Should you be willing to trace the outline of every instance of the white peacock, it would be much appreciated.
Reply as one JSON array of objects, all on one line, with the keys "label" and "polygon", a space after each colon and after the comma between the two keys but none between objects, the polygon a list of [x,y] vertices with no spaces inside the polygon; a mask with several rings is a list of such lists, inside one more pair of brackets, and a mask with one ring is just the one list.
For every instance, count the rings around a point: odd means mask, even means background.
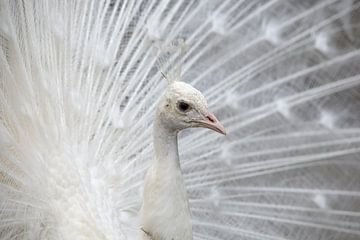
[{"label": "white peacock", "polygon": [[[0,0],[0,240],[47,239],[48,240],[108,239],[108,240],[136,239],[140,233],[155,240],[186,239],[184,236],[175,236],[167,233],[189,232],[187,239],[197,240],[238,239],[296,240],[360,239],[360,116],[359,101],[360,70],[359,1],[347,0],[281,1],[281,0]],[[175,130],[198,124],[189,119],[203,116],[214,125],[218,121],[206,112],[210,109],[218,116],[228,132],[227,136],[203,129],[189,130],[179,132],[180,166],[173,160],[160,175],[159,187],[143,188],[146,171],[151,170],[169,150],[173,155],[177,150],[174,136],[159,145],[153,145],[153,127],[156,127],[156,113],[165,101],[160,96],[174,95],[171,107],[174,115],[161,124],[176,125]],[[184,39],[188,48],[182,59],[182,82],[174,81],[166,86],[156,63],[163,59],[152,51],[154,43],[162,42],[166,47],[176,39]],[[173,207],[175,204],[186,210],[186,194],[189,200],[191,223],[171,221],[173,215],[185,213]],[[168,71],[179,59],[175,54],[162,73],[171,80]],[[149,194],[158,207],[141,208],[144,199],[144,207]],[[205,99],[194,88],[201,90],[210,106],[205,108]],[[181,166],[184,186],[181,180],[179,168]],[[211,127],[222,132],[220,125]]]}]

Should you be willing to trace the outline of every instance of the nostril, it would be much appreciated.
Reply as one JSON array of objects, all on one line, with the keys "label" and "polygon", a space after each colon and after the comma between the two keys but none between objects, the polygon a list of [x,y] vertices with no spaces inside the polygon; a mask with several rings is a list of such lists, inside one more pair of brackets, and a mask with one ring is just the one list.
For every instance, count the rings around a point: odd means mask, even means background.
[{"label": "nostril", "polygon": [[206,117],[210,122],[214,123],[215,121],[215,120],[212,116],[208,116]]}]

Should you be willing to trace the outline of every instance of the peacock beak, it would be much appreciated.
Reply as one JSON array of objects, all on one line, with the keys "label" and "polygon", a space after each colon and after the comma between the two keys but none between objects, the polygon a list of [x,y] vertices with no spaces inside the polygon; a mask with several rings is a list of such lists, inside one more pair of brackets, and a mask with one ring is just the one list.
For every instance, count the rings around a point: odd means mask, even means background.
[{"label": "peacock beak", "polygon": [[197,121],[199,122],[201,127],[207,128],[215,131],[222,134],[226,135],[226,131],[222,124],[218,121],[214,114],[213,114],[209,112],[203,120]]}]

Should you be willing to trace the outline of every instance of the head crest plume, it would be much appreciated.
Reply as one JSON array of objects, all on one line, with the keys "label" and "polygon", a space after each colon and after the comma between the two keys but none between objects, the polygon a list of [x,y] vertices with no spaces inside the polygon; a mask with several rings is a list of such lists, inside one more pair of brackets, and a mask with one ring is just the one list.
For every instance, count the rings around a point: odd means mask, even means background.
[{"label": "head crest plume", "polygon": [[181,81],[181,69],[184,55],[186,51],[186,45],[184,39],[177,39],[167,44],[159,41],[154,44],[156,51],[157,62],[157,66],[162,76],[166,79],[168,84],[170,84],[175,81]]}]

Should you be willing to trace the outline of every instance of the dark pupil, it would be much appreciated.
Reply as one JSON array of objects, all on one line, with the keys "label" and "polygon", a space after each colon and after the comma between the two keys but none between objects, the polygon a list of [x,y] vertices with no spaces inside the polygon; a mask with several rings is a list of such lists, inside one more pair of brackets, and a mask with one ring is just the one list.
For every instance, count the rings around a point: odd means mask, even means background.
[{"label": "dark pupil", "polygon": [[185,111],[189,109],[189,104],[188,104],[184,102],[180,102],[179,104],[179,108],[181,111]]}]

